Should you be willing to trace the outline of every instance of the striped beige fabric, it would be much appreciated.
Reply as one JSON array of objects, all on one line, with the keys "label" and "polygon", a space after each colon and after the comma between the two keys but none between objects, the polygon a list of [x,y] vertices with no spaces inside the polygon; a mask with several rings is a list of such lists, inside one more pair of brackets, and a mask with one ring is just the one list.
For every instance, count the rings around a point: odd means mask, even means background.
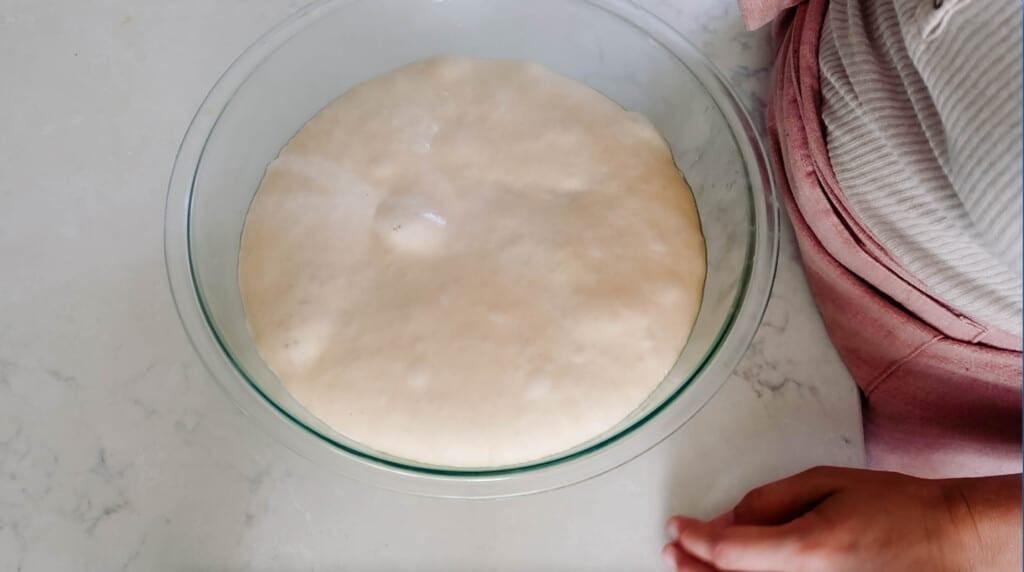
[{"label": "striped beige fabric", "polygon": [[855,214],[901,266],[921,280],[930,293],[974,320],[1019,336],[1022,328],[1022,254],[1021,5],[1019,0],[832,0],[821,37],[820,62],[824,116],[829,153],[840,186]]}]

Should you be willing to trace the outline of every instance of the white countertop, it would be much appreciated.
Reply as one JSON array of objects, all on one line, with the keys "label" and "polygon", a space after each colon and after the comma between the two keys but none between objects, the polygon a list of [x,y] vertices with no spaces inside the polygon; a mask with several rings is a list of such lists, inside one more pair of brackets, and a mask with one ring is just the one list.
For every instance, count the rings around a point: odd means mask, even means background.
[{"label": "white countertop", "polygon": [[[726,509],[750,486],[820,463],[858,465],[863,458],[859,403],[854,385],[832,349],[809,295],[790,233],[784,235],[778,278],[763,327],[735,376],[689,424],[655,449],[616,471],[561,491],[503,501],[450,501],[402,496],[348,481],[297,456],[255,428],[213,383],[186,341],[166,286],[162,250],[163,207],[166,184],[176,149],[192,114],[217,76],[259,34],[302,4],[302,0],[50,0],[0,0],[0,500],[0,571],[221,570],[297,571],[302,570],[660,570],[664,518],[677,511],[703,516]],[[641,2],[691,37],[727,74],[760,120],[771,52],[766,33],[745,34],[730,0],[650,0]]]}]

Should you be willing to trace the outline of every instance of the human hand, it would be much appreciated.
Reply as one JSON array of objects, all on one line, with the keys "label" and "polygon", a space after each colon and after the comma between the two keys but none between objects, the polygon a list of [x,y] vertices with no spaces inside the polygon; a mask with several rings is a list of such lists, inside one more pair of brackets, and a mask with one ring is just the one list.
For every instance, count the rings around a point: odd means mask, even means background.
[{"label": "human hand", "polygon": [[753,490],[729,513],[707,523],[681,517],[671,519],[669,525],[672,542],[665,547],[665,556],[678,572],[840,572],[869,570],[874,572],[926,570],[930,572],[1021,570],[1021,475],[972,479],[927,480],[896,473],[821,467]]}]

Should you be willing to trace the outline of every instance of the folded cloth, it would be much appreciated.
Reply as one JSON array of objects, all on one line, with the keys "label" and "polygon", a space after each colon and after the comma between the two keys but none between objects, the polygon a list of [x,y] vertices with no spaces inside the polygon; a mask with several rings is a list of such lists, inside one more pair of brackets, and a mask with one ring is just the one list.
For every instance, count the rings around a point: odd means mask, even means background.
[{"label": "folded cloth", "polygon": [[831,339],[863,393],[865,431],[869,466],[930,477],[988,475],[1021,471],[1021,366],[1020,339],[979,325],[933,297],[917,281],[887,255],[884,245],[873,243],[854,213],[843,204],[843,196],[831,166],[821,120],[822,107],[818,65],[819,41],[827,7],[826,0],[811,0],[787,10],[794,2],[740,0],[748,27],[776,15],[776,60],[768,117],[770,145],[779,187],[796,234],[806,273]]}]

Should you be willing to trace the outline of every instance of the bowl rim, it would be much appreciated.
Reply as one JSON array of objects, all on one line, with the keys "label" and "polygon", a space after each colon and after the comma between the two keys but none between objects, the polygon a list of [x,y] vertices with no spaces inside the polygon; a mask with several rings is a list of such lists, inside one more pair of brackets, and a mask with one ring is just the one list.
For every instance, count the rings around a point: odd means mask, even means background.
[{"label": "bowl rim", "polygon": [[601,9],[652,38],[698,78],[727,123],[748,175],[751,204],[748,254],[729,320],[724,323],[697,367],[663,401],[640,418],[582,448],[527,464],[491,469],[441,469],[402,464],[351,448],[307,426],[270,398],[249,377],[222,340],[204,302],[192,262],[190,232],[193,192],[205,147],[222,114],[240,88],[263,60],[324,14],[364,0],[317,0],[278,23],[249,47],[221,75],[199,107],[184,136],[176,156],[169,183],[165,210],[164,247],[167,276],[176,309],[191,345],[215,381],[240,410],[287,447],[314,462],[333,466],[348,477],[393,490],[438,497],[483,498],[514,496],[559,488],[598,476],[636,458],[674,433],[707,404],[728,378],[753,339],[764,314],[774,282],[779,250],[779,212],[774,180],[760,137],[749,115],[722,74],[695,46],[668,24],[631,0],[573,0]]}]

